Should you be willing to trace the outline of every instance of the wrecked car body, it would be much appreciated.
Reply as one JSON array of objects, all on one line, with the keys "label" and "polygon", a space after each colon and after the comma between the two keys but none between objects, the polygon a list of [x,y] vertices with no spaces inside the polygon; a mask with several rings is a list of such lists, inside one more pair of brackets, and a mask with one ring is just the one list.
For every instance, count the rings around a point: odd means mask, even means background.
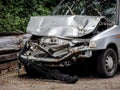
[{"label": "wrecked car body", "polygon": [[[68,16],[68,18],[68,20],[65,20],[64,18],[67,18],[67,17],[61,16],[53,16],[49,17],[32,17],[29,23],[28,28],[29,31],[28,32],[32,34],[34,33],[35,36],[31,37],[34,39],[27,43],[32,47],[28,50],[30,50],[34,52],[29,56],[25,56],[23,55],[22,57],[28,59],[42,62],[55,63],[60,63],[59,66],[64,66],[65,63],[71,63],[71,64],[65,64],[68,66],[72,64],[72,63],[73,62],[82,57],[85,57],[90,58],[92,55],[92,53],[89,47],[90,38],[86,39],[79,39],[80,38],[78,37],[82,37],[91,33],[97,28],[99,28],[103,26],[101,25],[97,25],[101,23],[99,22],[106,24],[111,25],[113,24],[109,22],[109,23],[102,17],[97,17],[79,16]],[[44,21],[42,22],[41,19],[43,19],[47,21],[49,20],[48,26],[45,24],[41,25],[41,29],[37,28],[35,28],[40,24],[34,23],[33,25],[33,22],[38,22],[38,21],[44,23]],[[57,23],[58,18],[63,18],[63,21],[65,23],[63,23],[56,25]],[[75,19],[77,20],[81,20],[84,22],[76,22]],[[29,55],[30,53],[29,51],[25,53]],[[63,65],[59,62],[62,62],[65,61]],[[31,30],[36,30],[34,29],[38,29],[38,31],[33,31]],[[78,53],[78,56],[74,57],[74,55],[77,55]],[[91,21],[95,23],[93,23],[91,25]],[[68,60],[71,58],[73,60]],[[46,27],[47,27],[49,28],[47,30]],[[111,26],[108,26],[105,28],[109,27]],[[70,18],[71,21],[69,21]],[[98,32],[97,30],[96,34]],[[52,20],[49,19],[51,18]],[[103,20],[104,22],[101,21]],[[67,24],[69,23],[70,25]],[[36,24],[37,26],[35,26]],[[37,37],[38,35],[38,39]],[[75,38],[79,38],[77,39]],[[61,25],[62,24],[64,25]],[[68,25],[65,25],[66,24]],[[75,26],[76,25],[78,26]],[[85,27],[82,27],[83,26]],[[49,29],[50,28],[52,29]],[[42,37],[39,37],[40,36]],[[48,58],[49,57],[51,58]]]},{"label": "wrecked car body", "polygon": [[[113,77],[116,71],[118,66],[119,53],[119,45],[120,41],[119,36],[120,38],[119,27],[119,0],[113,1],[114,0],[109,1],[109,0],[104,1],[98,0],[90,0],[86,1],[82,0],[73,0],[75,1],[69,0],[62,0],[53,13],[55,15],[51,16],[39,16],[31,17],[27,28],[27,32],[32,35],[31,39],[25,44],[24,48],[20,51],[19,56],[20,61],[24,64],[25,67],[29,67],[32,64],[38,66],[38,71],[42,68],[47,69],[48,71],[46,74],[49,72],[53,72],[50,70],[52,69],[48,70],[48,68],[53,68],[68,67],[75,64],[83,59],[87,59],[89,58],[96,57],[94,53],[95,51],[99,52],[97,58],[97,69],[99,74],[104,77]],[[107,5],[104,9],[103,5],[108,2],[105,1],[108,1],[110,5],[106,4]],[[76,7],[78,7],[78,4],[82,6],[80,8],[76,10]],[[77,81],[77,78],[73,78],[75,79],[70,82],[74,81],[73,82]],[[97,6],[102,6],[99,8],[95,6]],[[88,3],[92,3],[89,6]],[[80,10],[79,12],[77,11]],[[61,14],[63,15],[58,15]]]}]

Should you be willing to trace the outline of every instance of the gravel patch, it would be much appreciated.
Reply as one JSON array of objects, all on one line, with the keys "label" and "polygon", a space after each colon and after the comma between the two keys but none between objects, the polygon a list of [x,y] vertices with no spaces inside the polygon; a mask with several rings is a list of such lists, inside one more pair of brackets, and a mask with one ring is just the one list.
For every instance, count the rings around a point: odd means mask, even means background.
[{"label": "gravel patch", "polygon": [[18,78],[17,72],[13,71],[15,72],[10,72],[3,74],[0,75],[0,90],[120,90],[120,72],[118,72],[116,76],[112,78],[106,79],[100,79],[99,77],[91,76],[84,76],[80,77],[78,82],[75,84],[67,84],[56,80],[44,79],[36,77],[32,78],[28,76],[27,75],[24,71],[23,71],[19,77]]}]

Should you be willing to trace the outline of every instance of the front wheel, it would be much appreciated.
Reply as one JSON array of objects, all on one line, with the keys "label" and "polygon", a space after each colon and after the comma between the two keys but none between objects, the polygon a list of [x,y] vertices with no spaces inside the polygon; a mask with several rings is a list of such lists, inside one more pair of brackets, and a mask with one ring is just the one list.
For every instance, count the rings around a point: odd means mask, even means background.
[{"label": "front wheel", "polygon": [[101,52],[99,56],[98,57],[97,68],[98,74],[101,74],[99,75],[106,78],[110,78],[114,76],[117,70],[118,64],[118,60],[116,52],[112,49],[110,48],[106,49],[105,51]]}]

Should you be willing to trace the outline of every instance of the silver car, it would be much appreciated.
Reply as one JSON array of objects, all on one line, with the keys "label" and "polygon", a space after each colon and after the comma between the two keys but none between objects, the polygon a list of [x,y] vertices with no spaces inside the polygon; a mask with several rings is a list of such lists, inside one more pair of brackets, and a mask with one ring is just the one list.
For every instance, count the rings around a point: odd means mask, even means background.
[{"label": "silver car", "polygon": [[[30,19],[27,29],[27,33],[32,34],[32,35],[29,41],[25,44],[24,48],[20,51],[19,56],[19,60],[23,63],[28,74],[33,74],[34,76],[36,71],[37,71],[67,82],[76,82],[77,78],[74,76],[68,77],[66,74],[61,77],[61,72],[67,69],[67,71],[74,72],[78,70],[78,68],[74,68],[72,67],[76,67],[78,63],[86,62],[86,61],[90,62],[94,62],[94,64],[96,67],[98,74],[103,77],[109,78],[114,76],[117,70],[118,65],[119,63],[120,53],[120,24],[119,26],[120,20],[120,0],[62,0],[60,3],[53,12],[54,13],[50,16],[35,16]],[[56,70],[60,70],[59,71],[60,74],[55,74]]]}]

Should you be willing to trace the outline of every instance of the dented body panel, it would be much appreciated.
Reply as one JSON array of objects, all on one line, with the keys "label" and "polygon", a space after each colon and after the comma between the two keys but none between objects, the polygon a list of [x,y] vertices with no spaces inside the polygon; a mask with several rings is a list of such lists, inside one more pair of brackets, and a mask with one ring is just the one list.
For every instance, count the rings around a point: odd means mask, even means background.
[{"label": "dented body panel", "polygon": [[92,30],[95,30],[101,19],[103,19],[103,17],[99,17],[87,16],[77,16],[73,15],[75,16],[71,15],[73,16],[45,16],[31,17],[30,21],[27,28],[27,32],[33,34],[31,35],[44,36],[53,36],[68,37],[80,37],[90,33],[94,31]]}]

